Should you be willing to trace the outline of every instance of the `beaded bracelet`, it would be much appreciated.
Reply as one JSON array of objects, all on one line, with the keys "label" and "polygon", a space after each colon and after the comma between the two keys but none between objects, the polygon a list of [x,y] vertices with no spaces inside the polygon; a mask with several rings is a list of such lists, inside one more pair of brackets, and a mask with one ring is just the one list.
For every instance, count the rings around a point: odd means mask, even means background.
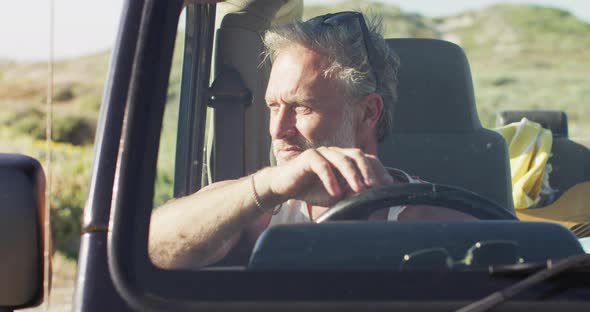
[{"label": "beaded bracelet", "polygon": [[261,205],[259,196],[256,190],[254,179],[254,174],[253,174],[249,177],[251,177],[250,182],[251,180],[251,185],[253,197],[256,204],[256,205],[260,211],[265,212],[266,212],[265,209],[263,209]]}]

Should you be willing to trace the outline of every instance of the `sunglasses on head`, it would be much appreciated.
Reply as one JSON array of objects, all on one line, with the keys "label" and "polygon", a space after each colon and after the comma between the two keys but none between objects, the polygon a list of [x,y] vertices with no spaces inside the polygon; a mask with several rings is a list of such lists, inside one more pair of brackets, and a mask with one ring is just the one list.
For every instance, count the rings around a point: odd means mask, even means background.
[{"label": "sunglasses on head", "polygon": [[375,76],[376,88],[375,92],[377,92],[380,80],[376,64],[376,52],[372,44],[368,28],[362,14],[358,12],[348,11],[343,11],[345,12],[331,13],[312,18],[305,22],[311,25],[315,28],[325,26],[337,27],[349,22],[350,20],[357,19],[360,26],[361,31],[367,55],[368,62]]}]

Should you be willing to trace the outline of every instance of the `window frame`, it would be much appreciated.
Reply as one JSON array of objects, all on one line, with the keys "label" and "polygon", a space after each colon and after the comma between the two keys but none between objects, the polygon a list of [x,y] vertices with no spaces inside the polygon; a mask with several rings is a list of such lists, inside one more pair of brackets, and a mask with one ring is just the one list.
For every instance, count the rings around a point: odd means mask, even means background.
[{"label": "window frame", "polygon": [[214,30],[215,4],[208,7],[200,5],[191,4],[186,7],[185,40],[181,79],[175,167],[174,180],[174,198],[185,196],[195,192],[202,187],[202,180],[204,157],[203,149],[206,138],[205,133],[207,109],[207,100],[210,77],[212,49]]}]

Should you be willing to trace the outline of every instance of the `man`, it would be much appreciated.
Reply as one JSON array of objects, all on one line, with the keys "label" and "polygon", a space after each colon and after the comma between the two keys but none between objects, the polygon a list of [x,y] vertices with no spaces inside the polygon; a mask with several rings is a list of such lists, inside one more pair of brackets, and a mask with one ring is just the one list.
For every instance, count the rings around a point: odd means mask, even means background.
[{"label": "man", "polygon": [[[396,91],[398,61],[379,33],[379,23],[372,22],[368,27],[362,14],[355,12],[343,12],[316,17],[306,22],[295,23],[269,31],[265,36],[266,55],[270,57],[273,63],[265,98],[270,112],[270,133],[278,166],[265,168],[241,179],[215,183],[194,194],[170,202],[155,211],[150,228],[149,254],[158,266],[169,268],[198,268],[218,261],[224,257],[240,242],[250,249],[262,231],[270,225],[293,222],[312,222],[333,204],[350,194],[374,187],[400,183],[412,183],[413,179],[400,170],[386,169],[376,157],[378,144],[390,130]],[[417,218],[438,219],[447,218],[462,219],[471,217],[449,209],[434,207],[394,207],[373,214],[371,219],[398,220]]]}]

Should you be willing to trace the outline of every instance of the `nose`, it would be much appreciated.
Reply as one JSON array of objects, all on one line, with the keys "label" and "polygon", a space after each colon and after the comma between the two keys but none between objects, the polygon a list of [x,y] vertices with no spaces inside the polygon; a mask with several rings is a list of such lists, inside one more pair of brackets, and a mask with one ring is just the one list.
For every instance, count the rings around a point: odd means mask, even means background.
[{"label": "nose", "polygon": [[296,124],[295,115],[288,105],[280,105],[277,111],[271,111],[270,115],[270,119],[269,130],[272,139],[281,139],[295,135],[297,132],[295,125]]}]

